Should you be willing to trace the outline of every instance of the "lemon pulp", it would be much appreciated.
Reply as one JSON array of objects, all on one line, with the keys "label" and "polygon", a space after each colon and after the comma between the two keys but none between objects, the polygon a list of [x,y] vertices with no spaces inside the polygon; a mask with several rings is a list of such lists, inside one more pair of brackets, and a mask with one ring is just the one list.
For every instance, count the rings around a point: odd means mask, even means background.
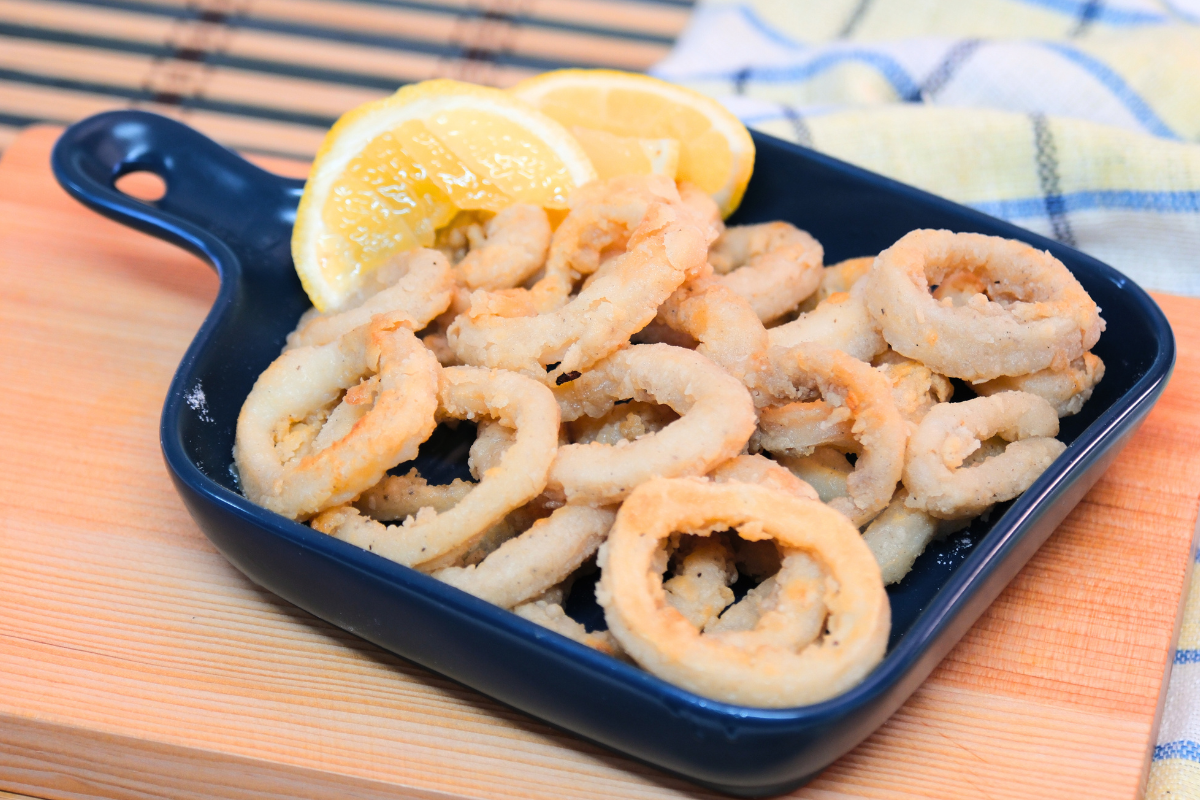
[{"label": "lemon pulp", "polygon": [[502,90],[437,79],[405,87],[396,94],[347,112],[330,131],[315,161],[299,207],[293,234],[293,258],[303,286],[319,310],[337,309],[361,284],[363,277],[400,251],[434,244],[437,230],[449,223],[460,210],[498,212],[517,202],[535,203],[552,210],[565,208],[567,197],[574,188],[595,178],[595,172],[584,150],[560,124]]}]

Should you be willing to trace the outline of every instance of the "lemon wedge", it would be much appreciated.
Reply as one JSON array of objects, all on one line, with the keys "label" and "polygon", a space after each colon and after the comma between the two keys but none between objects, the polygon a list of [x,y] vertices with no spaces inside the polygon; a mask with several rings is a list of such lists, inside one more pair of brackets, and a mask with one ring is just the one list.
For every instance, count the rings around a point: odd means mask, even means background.
[{"label": "lemon wedge", "polygon": [[600,180],[627,174],[656,174],[675,179],[678,171],[680,148],[678,140],[667,138],[656,139],[618,136],[606,131],[574,126],[571,131],[590,158]]},{"label": "lemon wedge", "polygon": [[402,88],[392,96],[359,107],[343,115],[331,129],[318,152],[297,211],[292,240],[293,259],[304,289],[319,311],[336,309],[362,285],[363,278],[399,251],[433,244],[436,230],[449,222],[459,210],[498,211],[516,202],[535,203],[550,209],[563,209],[571,190],[597,177],[585,150],[562,125],[505,91],[449,80],[431,80]]},{"label": "lemon wedge", "polygon": [[[713,197],[726,217],[739,205],[753,170],[755,148],[749,133],[739,120],[716,101],[697,92],[644,75],[608,70],[569,69],[551,72],[522,81],[507,90],[578,134],[581,128],[619,136],[653,140],[670,139],[680,142],[676,179],[693,182]],[[590,153],[589,135],[579,137]]]}]

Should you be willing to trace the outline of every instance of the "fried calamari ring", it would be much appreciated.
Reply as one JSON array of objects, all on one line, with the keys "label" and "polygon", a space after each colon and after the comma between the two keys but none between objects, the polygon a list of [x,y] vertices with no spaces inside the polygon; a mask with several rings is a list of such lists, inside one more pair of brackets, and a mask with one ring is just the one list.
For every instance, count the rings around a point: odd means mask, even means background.
[{"label": "fried calamari ring", "polygon": [[[842,693],[862,680],[884,656],[890,625],[890,609],[877,564],[855,528],[828,506],[751,484],[715,484],[697,479],[659,479],[643,484],[622,504],[610,535],[600,552],[601,578],[596,591],[611,632],[634,660],[648,671],[690,691],[722,701],[761,707],[785,707],[815,703]],[[729,527],[748,540],[774,539],[784,550],[784,566],[777,578],[779,597],[776,607],[764,614],[752,631],[702,634],[667,603],[661,581],[665,541],[676,531],[706,535]],[[800,651],[777,644],[780,632],[818,598],[827,605],[826,634]],[[793,576],[787,568],[787,553],[799,549],[814,559],[829,576],[818,583]]]},{"label": "fried calamari ring", "polygon": [[470,482],[455,478],[450,484],[436,485],[430,484],[413,468],[403,476],[388,476],[362,494],[354,503],[356,508],[375,519],[383,521],[403,520],[407,517],[416,515],[422,508],[431,508],[437,512],[447,511],[467,496],[475,486]]},{"label": "fried calamari ring", "polygon": [[619,658],[626,658],[614,637],[607,631],[587,631],[585,626],[568,616],[563,609],[564,592],[557,588],[534,600],[512,607],[512,612],[525,619],[598,651]]},{"label": "fried calamari ring", "polygon": [[584,444],[595,442],[607,445],[616,445],[623,441],[635,441],[647,435],[660,431],[680,417],[669,406],[632,401],[613,406],[611,411],[599,417],[582,416],[566,424],[571,444]]},{"label": "fried calamari ring", "polygon": [[834,293],[821,302],[811,311],[802,314],[796,319],[768,330],[770,346],[786,347],[805,342],[813,342],[842,351],[860,360],[868,361],[887,349],[887,344],[870,314],[858,291],[848,293]]},{"label": "fried calamari ring", "polygon": [[719,208],[712,196],[692,183],[685,181],[679,181],[677,185],[680,201],[693,215],[696,219],[707,231],[709,242],[715,241],[725,230],[725,225]]},{"label": "fried calamari ring", "polygon": [[[975,381],[1025,374],[1052,367],[1064,368],[1094,345],[1104,327],[1097,305],[1059,260],[1022,242],[977,234],[958,234],[942,230],[918,230],[909,233],[879,255],[864,284],[864,299],[888,343],[896,350],[944,375]],[[955,306],[951,297],[936,301],[928,289],[955,273],[970,271],[984,280],[988,294],[974,294],[964,306]]]},{"label": "fried calamari ring", "polygon": [[605,258],[617,255],[624,250],[652,204],[665,203],[685,210],[673,180],[660,175],[627,175],[585,185],[572,193],[569,202],[571,209],[552,236],[543,275],[529,291],[531,302],[538,311],[552,311],[566,305],[579,279],[596,273]]},{"label": "fried calamari ring", "polygon": [[485,226],[492,213],[478,210],[459,210],[449,223],[437,230],[433,247],[446,255],[452,264],[458,264],[470,251],[472,247],[486,241]]},{"label": "fried calamari ring", "polygon": [[[992,504],[1014,498],[1026,490],[1065,449],[1065,444],[1053,438],[1059,430],[1058,416],[1052,406],[1043,398],[1024,392],[1004,392],[988,397],[977,397],[963,402],[937,405],[923,419],[910,439],[903,481],[910,494],[905,504],[942,519],[977,515]],[[974,466],[965,466],[964,461],[981,446],[981,441],[997,435],[1010,443],[1002,453]]]},{"label": "fried calamari ring", "polygon": [[421,337],[422,343],[426,346],[442,366],[460,366],[456,355],[450,347],[445,332],[440,330],[436,330]]},{"label": "fried calamari ring", "polygon": [[848,496],[847,480],[855,469],[843,453],[831,447],[816,447],[811,456],[795,457],[783,455],[777,456],[778,462],[798,478],[813,488],[822,502],[829,503],[835,498]]},{"label": "fried calamari ring", "polygon": [[1055,409],[1060,418],[1078,413],[1090,398],[1096,385],[1102,380],[1106,367],[1101,359],[1089,352],[1071,363],[1064,369],[1051,368],[1022,376],[997,378],[971,387],[978,395],[987,396],[1006,391],[1021,391],[1037,395],[1048,401]]},{"label": "fried calamari ring", "polygon": [[765,451],[778,455],[799,457],[811,455],[817,447],[829,447],[848,452],[858,449],[858,443],[853,434],[854,415],[846,405],[833,405],[822,400],[808,402],[795,402],[760,410],[759,428],[750,439],[750,450]]},{"label": "fried calamari ring", "polygon": [[628,244],[628,251],[609,262],[590,284],[561,309],[542,314],[519,300],[480,293],[473,294],[471,308],[449,327],[449,342],[458,356],[465,362],[517,371],[552,384],[585,369],[625,344],[631,336],[654,318],[658,308],[677,287],[705,266],[705,237],[698,227],[669,205],[652,204]]},{"label": "fried calamari ring", "polygon": [[322,314],[313,309],[302,315],[297,327],[287,338],[285,350],[306,346],[317,346],[329,343],[352,330],[368,323],[377,314],[385,313],[414,331],[420,330],[450,306],[456,284],[453,272],[444,254],[436,250],[422,248],[401,253],[376,270],[364,280],[364,287],[338,312]]},{"label": "fried calamari ring", "polygon": [[[863,537],[879,563],[885,584],[897,583],[910,571],[914,563],[932,540],[941,538],[968,527],[974,519],[974,515],[951,519],[939,519],[907,505],[908,491],[903,486],[897,491],[888,507],[865,529]],[[963,467],[974,466],[1003,453],[1008,443],[998,437],[982,441],[980,447],[963,460]]]},{"label": "fried calamari ring", "polygon": [[612,510],[584,506],[565,506],[556,510],[548,517],[537,521],[527,530],[504,543],[475,566],[443,568],[432,573],[435,578],[503,608],[509,608],[535,598],[561,582],[595,552],[606,536],[616,515]]},{"label": "fried calamari ring", "polygon": [[[988,289],[988,283],[983,277],[969,270],[961,270],[946,275],[931,293],[933,298],[943,306],[961,307],[967,305],[975,295],[982,294],[986,296]],[[949,303],[944,302],[949,298]]]},{"label": "fried calamari ring", "polygon": [[400,525],[386,525],[362,516],[355,508],[343,507],[324,512],[311,523],[314,528],[402,564],[427,571],[454,564],[462,554],[510,512],[533,499],[542,491],[557,448],[559,413],[552,394],[542,385],[513,373],[469,367],[443,368],[438,410],[439,416],[470,419],[489,416],[516,431],[512,445],[504,452],[498,467],[485,473],[477,486],[451,509],[439,514],[431,508],[423,509]]},{"label": "fried calamari ring", "polygon": [[653,344],[660,343],[690,349],[696,349],[699,343],[688,334],[675,330],[660,322],[656,319],[631,337],[631,344]]},{"label": "fried calamari ring", "polygon": [[675,575],[662,583],[667,602],[700,631],[718,619],[722,611],[734,601],[734,593],[729,587],[738,577],[732,552],[721,538],[714,536],[693,538],[673,555],[678,564]]},{"label": "fried calamari ring", "polygon": [[709,473],[708,477],[719,483],[739,482],[761,485],[805,499],[820,500],[818,494],[814,488],[775,461],[760,455],[739,455],[720,464]]},{"label": "fried calamari ring", "polygon": [[470,307],[470,292],[459,281],[455,287],[449,307],[426,328],[422,341],[435,355],[442,366],[462,366],[461,362],[449,344],[447,330],[457,317]]},{"label": "fried calamari ring", "polygon": [[909,508],[906,504],[908,491],[901,487],[887,507],[864,531],[863,539],[874,555],[880,567],[884,585],[898,583],[910,571],[914,562],[939,533],[939,525],[944,522],[918,509]]},{"label": "fried calamari ring", "polygon": [[485,419],[478,422],[476,438],[469,451],[468,467],[475,480],[481,480],[488,471],[499,466],[501,459],[514,440],[516,431],[495,420]]},{"label": "fried calamari ring", "polygon": [[[389,476],[361,495],[354,505],[362,514],[381,522],[401,521],[419,514],[426,507],[437,513],[449,511],[472,491],[476,484],[458,479],[444,485],[430,485],[414,468],[403,476]],[[487,532],[454,560],[454,566],[468,566],[479,562],[505,542],[528,528],[548,512],[535,502],[518,508],[490,527]],[[497,427],[508,430],[496,422]]]},{"label": "fried calamari ring", "polygon": [[468,289],[496,290],[518,287],[544,265],[551,236],[551,227],[545,211],[538,205],[517,203],[499,212],[486,223],[481,232],[482,236],[469,229],[467,235],[470,240],[470,250],[454,268]]},{"label": "fried calamari ring", "polygon": [[835,293],[848,293],[870,270],[874,262],[874,255],[847,259],[825,268],[817,291],[798,307],[801,312],[808,312]]},{"label": "fried calamari ring", "polygon": [[[736,560],[748,574],[767,575],[764,580],[713,620],[703,626],[704,632],[739,631],[753,630],[764,613],[776,607],[779,597],[777,573],[783,567],[778,550],[772,541],[747,542],[739,539]],[[742,455],[729,460],[716,468],[708,476],[718,483],[737,482],[750,483],[781,491],[803,499],[821,500],[814,488],[777,463],[760,455]],[[822,602],[814,602],[793,624],[778,631],[787,637],[778,639],[779,644],[795,649],[808,645],[821,632],[827,612]],[[819,565],[804,552],[792,552],[787,557],[788,574],[798,578],[805,572],[811,581],[823,581],[825,576]]]},{"label": "fried calamari ring", "polygon": [[821,245],[807,233],[786,222],[771,222],[762,224],[728,227],[713,244],[709,253],[709,261],[719,276],[718,280],[733,292],[748,301],[762,322],[768,323],[790,312],[817,289],[821,281],[823,252]]},{"label": "fried calamari ring", "polygon": [[389,468],[414,457],[420,444],[433,432],[440,367],[402,321],[382,316],[324,346],[294,348],[283,353],[260,375],[241,408],[236,428],[234,459],[244,493],[250,501],[293,519],[304,519],[324,509],[350,500],[381,479]]},{"label": "fried calamari ring", "polygon": [[829,505],[843,513],[857,526],[865,524],[888,504],[903,470],[907,427],[895,405],[888,380],[869,365],[840,351],[814,344],[799,344],[789,348],[771,348],[770,358],[778,373],[793,383],[817,393],[827,404],[846,407],[854,417],[850,432],[860,451],[853,472],[847,479],[848,497],[832,499]]},{"label": "fried calamari ring", "polygon": [[747,301],[709,275],[702,274],[675,291],[658,310],[656,322],[698,341],[696,351],[718,364],[725,371],[742,381],[750,391],[757,406],[771,402],[773,396],[789,391],[786,384],[776,381],[772,383],[773,370],[767,357],[768,333]]},{"label": "fried calamari ring", "polygon": [[[792,549],[783,557],[778,571],[747,592],[745,596],[704,628],[705,633],[730,633],[754,631],[753,643],[757,645],[767,643],[781,649],[794,652],[811,645],[822,633],[829,612],[821,597],[828,576],[817,560],[804,551]],[[768,613],[779,608],[783,600],[782,587],[803,587],[802,591],[808,598],[807,604],[791,604],[785,624],[779,624],[779,617],[773,618]],[[765,616],[768,622],[758,630],[760,622]]]},{"label": "fried calamari ring", "polygon": [[560,493],[570,502],[599,504],[619,501],[639,484],[654,476],[702,475],[741,451],[754,430],[755,418],[752,400],[739,381],[696,352],[659,344],[635,346],[616,352],[579,378],[555,391],[565,421],[607,414],[618,400],[627,398],[670,406],[681,418],[636,441],[610,446],[596,442],[561,446],[549,474],[548,491]]},{"label": "fried calamari ring", "polygon": [[892,384],[892,396],[901,415],[911,424],[917,424],[934,405],[947,401],[953,396],[953,385],[946,377],[934,372],[924,365],[900,355],[890,349],[871,362]]}]

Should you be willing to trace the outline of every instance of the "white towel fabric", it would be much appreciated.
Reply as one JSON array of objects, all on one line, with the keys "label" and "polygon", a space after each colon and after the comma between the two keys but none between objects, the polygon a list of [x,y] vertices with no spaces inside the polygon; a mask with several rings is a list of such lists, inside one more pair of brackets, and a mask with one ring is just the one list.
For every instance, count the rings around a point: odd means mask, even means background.
[{"label": "white towel fabric", "polygon": [[671,55],[653,70],[658,76],[694,87],[721,100],[749,125],[969,205],[1077,247],[1117,267],[1146,288],[1200,296],[1200,24],[1200,0],[1173,0],[1171,7],[1148,0],[1097,2],[1066,0],[762,0],[736,2],[702,2]]}]

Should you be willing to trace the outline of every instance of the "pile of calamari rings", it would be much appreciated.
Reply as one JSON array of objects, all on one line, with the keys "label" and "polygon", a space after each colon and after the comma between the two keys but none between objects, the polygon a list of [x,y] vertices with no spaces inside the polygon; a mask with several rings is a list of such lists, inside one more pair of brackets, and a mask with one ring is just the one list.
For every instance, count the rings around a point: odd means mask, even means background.
[{"label": "pile of calamari rings", "polygon": [[[1059,260],[1017,241],[939,230],[914,230],[878,255],[824,267],[821,244],[786,222],[726,227],[708,195],[661,177],[629,176],[579,188],[556,228],[540,207],[519,204],[492,216],[463,212],[442,232],[435,248],[407,251],[374,272],[345,309],[303,315],[281,355],[258,378],[238,419],[234,459],[245,495],[256,504],[433,577],[706,697],[763,708],[822,702],[853,687],[883,658],[891,624],[885,584],[900,582],[927,545],[1026,490],[1065,448],[1056,438],[1060,417],[1079,412],[1105,371],[1091,351],[1104,327],[1097,306]],[[403,467],[438,426],[465,420],[477,426],[468,465],[475,480],[438,485]],[[588,630],[563,611],[573,580],[599,570],[596,593],[608,630]],[[953,377],[976,395],[952,403]]]}]

